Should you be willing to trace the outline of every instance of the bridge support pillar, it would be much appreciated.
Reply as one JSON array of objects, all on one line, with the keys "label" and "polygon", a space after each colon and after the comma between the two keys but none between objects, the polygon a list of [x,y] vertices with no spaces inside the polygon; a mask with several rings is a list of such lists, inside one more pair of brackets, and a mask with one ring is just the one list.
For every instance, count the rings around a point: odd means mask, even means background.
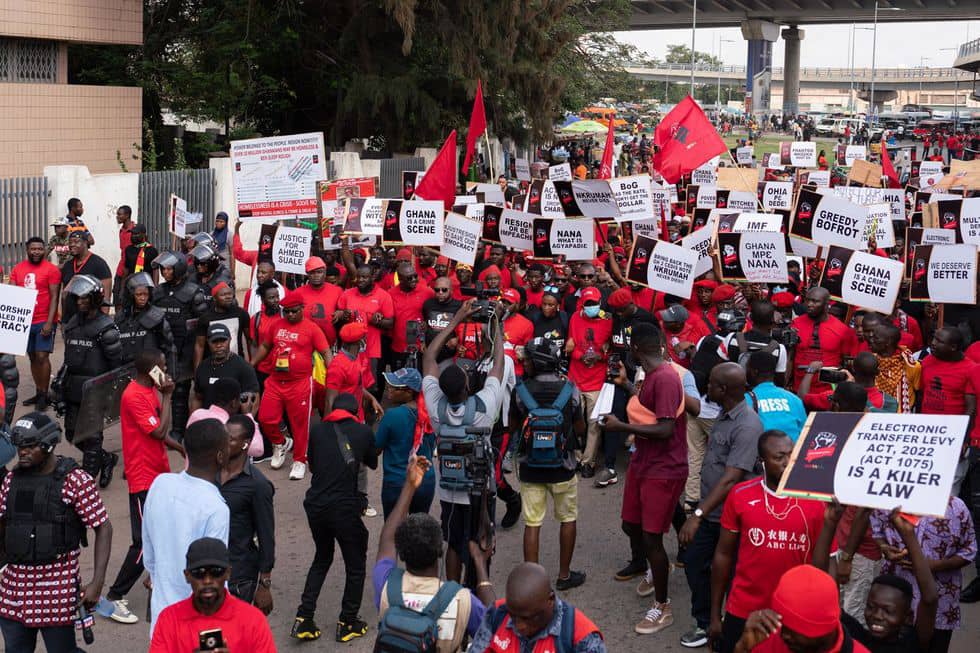
[{"label": "bridge support pillar", "polygon": [[794,26],[787,29],[782,30],[782,36],[785,42],[785,50],[782,112],[787,116],[799,114],[800,70],[800,54],[801,42],[804,37],[804,31]]},{"label": "bridge support pillar", "polygon": [[743,37],[748,43],[748,47],[746,71],[746,112],[758,114],[769,112],[772,60],[772,45],[779,37],[779,26],[770,22],[753,19],[744,21],[741,25],[741,30]]}]

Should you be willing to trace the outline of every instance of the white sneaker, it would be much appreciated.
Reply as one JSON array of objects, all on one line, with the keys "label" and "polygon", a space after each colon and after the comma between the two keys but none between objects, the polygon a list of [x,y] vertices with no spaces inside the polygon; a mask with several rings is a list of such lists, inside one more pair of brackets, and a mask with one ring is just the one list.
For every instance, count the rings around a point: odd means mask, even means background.
[{"label": "white sneaker", "polygon": [[292,450],[293,444],[292,439],[287,437],[283,444],[273,444],[273,454],[270,463],[270,467],[275,470],[282,468],[285,463],[285,458],[287,453]]},{"label": "white sneaker", "polygon": [[128,609],[128,601],[124,599],[113,601],[111,601],[113,608],[113,612],[109,615],[111,619],[117,622],[125,624],[133,624],[138,622],[139,618]]},{"label": "white sneaker", "polygon": [[305,476],[307,467],[305,463],[296,461],[294,461],[291,468],[289,475],[289,480],[302,480]]}]

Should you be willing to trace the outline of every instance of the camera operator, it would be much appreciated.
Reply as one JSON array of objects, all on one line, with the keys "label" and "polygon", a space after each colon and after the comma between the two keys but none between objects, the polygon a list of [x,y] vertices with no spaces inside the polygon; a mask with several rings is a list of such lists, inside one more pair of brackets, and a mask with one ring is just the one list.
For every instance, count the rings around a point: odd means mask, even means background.
[{"label": "camera operator", "polygon": [[786,374],[789,356],[786,342],[792,343],[798,340],[798,335],[788,326],[777,332],[774,321],[776,312],[775,306],[767,300],[760,300],[752,303],[750,311],[752,328],[744,333],[745,319],[744,314],[739,311],[733,311],[737,329],[730,332],[723,340],[724,347],[728,353],[727,359],[744,365],[749,355],[756,351],[765,351],[776,358],[775,376],[774,381],[777,386],[782,387],[786,386]]},{"label": "camera operator", "polygon": [[[500,409],[501,383],[505,368],[502,335],[495,312],[486,313],[488,308],[494,308],[483,302],[468,299],[455,314],[447,327],[436,335],[423,355],[423,393],[439,448],[459,438],[459,430],[484,429],[470,449],[486,451],[490,449],[489,435]],[[481,494],[493,493],[492,458],[481,465],[475,465],[468,459],[459,474],[446,478],[448,460],[441,449],[437,470],[443,537],[449,545],[446,555],[446,577],[451,580],[461,580],[463,563],[470,563],[469,541],[484,534],[489,542],[489,533],[480,533],[492,527],[493,501],[487,501],[487,515],[483,510]],[[440,373],[436,355],[461,324],[477,316],[487,317],[492,335],[492,363],[482,388],[471,396],[468,376],[458,365],[449,365]],[[475,488],[480,483],[479,494],[455,488],[468,482]],[[467,583],[474,585],[475,572],[467,569]],[[486,480],[473,477],[479,466]]]},{"label": "camera operator", "polygon": [[868,412],[880,412],[893,413],[898,412],[898,402],[896,398],[877,388],[876,381],[879,371],[878,358],[870,352],[865,351],[857,354],[852,363],[852,370],[842,369],[824,369],[822,364],[818,361],[810,363],[796,393],[803,401],[807,410],[824,411],[834,410],[830,400],[834,391],[813,392],[811,388],[814,376],[819,374],[825,384],[852,381],[866,389],[868,398],[866,408]]}]

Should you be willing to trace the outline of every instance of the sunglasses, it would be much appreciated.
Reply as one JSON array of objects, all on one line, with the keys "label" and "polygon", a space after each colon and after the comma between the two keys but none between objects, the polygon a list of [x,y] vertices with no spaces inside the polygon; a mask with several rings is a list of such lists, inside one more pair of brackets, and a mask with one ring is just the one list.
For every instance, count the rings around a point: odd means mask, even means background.
[{"label": "sunglasses", "polygon": [[433,289],[435,293],[448,293],[452,290],[448,288],[438,288],[438,287]]},{"label": "sunglasses", "polygon": [[554,283],[568,283],[568,279],[566,278],[560,277],[556,277],[553,279]]},{"label": "sunglasses", "polygon": [[593,279],[597,276],[594,274],[580,274],[576,276],[580,279]]},{"label": "sunglasses", "polygon": [[189,575],[198,580],[203,580],[206,576],[210,576],[213,580],[221,577],[226,573],[227,569],[226,567],[214,566],[206,566],[188,570]]}]

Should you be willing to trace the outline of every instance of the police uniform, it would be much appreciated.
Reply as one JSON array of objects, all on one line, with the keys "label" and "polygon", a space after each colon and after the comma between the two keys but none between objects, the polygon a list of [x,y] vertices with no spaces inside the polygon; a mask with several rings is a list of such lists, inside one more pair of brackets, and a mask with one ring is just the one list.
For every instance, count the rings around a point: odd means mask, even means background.
[{"label": "police uniform", "polygon": [[165,312],[157,306],[149,305],[140,311],[134,307],[128,307],[117,314],[115,320],[120,332],[123,353],[122,358],[123,364],[134,361],[139,351],[147,349],[157,349],[165,354],[169,369],[176,369],[176,351],[172,331]]}]

